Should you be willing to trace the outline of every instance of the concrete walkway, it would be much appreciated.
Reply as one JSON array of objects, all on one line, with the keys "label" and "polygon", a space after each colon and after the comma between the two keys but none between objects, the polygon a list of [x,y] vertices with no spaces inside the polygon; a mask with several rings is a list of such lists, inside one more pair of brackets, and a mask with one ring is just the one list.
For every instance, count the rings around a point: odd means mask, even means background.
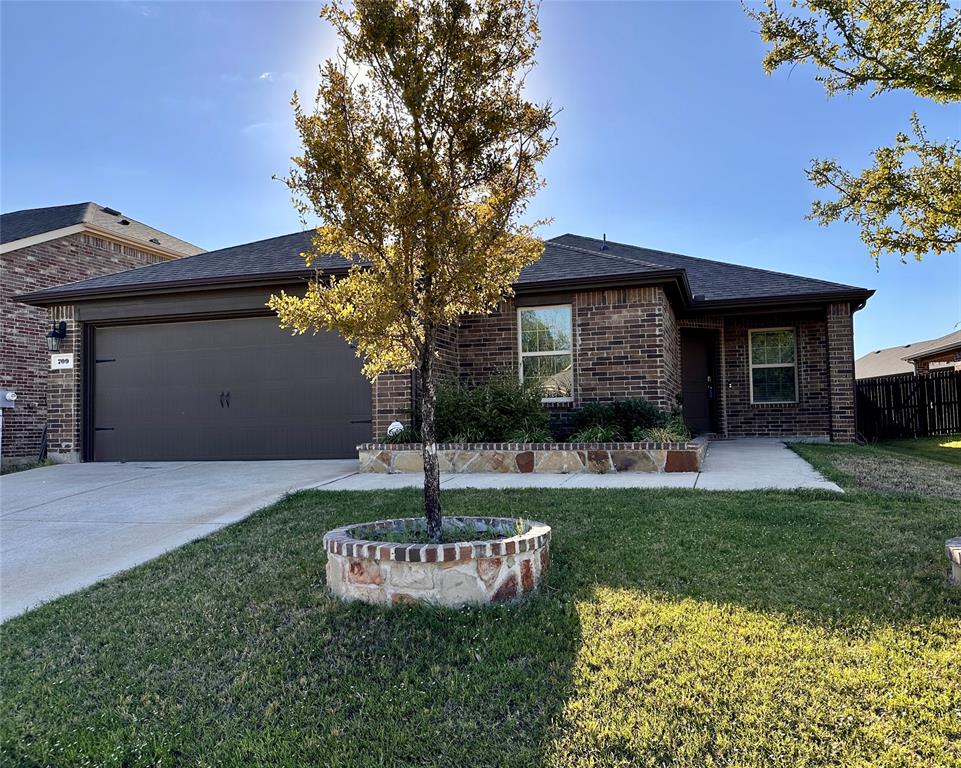
[{"label": "concrete walkway", "polygon": [[57,465],[0,476],[0,622],[44,601],[80,589],[108,576],[138,564],[245,517],[292,491],[314,486],[356,472],[356,460],[335,461],[104,463]]},{"label": "concrete walkway", "polygon": [[[825,478],[780,440],[759,438],[710,442],[701,472],[680,473],[568,474],[512,474],[488,473],[445,474],[441,476],[442,489],[471,488],[674,488],[739,491],[765,489],[789,490],[800,489],[816,489],[843,492],[839,486]],[[415,487],[422,485],[422,475],[418,473],[388,475],[372,473],[358,473],[320,485],[319,490],[344,491]]]}]

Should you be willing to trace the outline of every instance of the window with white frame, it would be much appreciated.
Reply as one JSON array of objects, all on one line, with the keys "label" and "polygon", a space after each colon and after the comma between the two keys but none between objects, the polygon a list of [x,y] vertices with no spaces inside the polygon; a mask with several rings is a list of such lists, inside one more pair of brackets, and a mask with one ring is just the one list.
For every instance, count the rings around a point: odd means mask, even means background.
[{"label": "window with white frame", "polygon": [[749,331],[750,381],[751,403],[797,403],[797,361],[796,336],[793,328],[776,328]]},{"label": "window with white frame", "polygon": [[569,401],[573,398],[572,314],[570,305],[518,308],[518,325],[521,380],[538,380],[543,388],[545,401]]}]

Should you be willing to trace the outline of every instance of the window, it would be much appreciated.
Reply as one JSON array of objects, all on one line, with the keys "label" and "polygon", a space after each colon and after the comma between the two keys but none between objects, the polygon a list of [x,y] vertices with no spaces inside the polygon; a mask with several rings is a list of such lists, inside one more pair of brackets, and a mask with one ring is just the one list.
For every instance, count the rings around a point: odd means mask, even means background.
[{"label": "window", "polygon": [[545,401],[568,401],[572,399],[573,380],[572,357],[572,313],[569,305],[546,307],[524,308],[518,309],[519,321],[520,373],[522,380],[538,380],[542,383]]},{"label": "window", "polygon": [[793,403],[797,401],[796,337],[793,329],[775,329],[755,330],[749,331],[751,387],[751,403]]}]

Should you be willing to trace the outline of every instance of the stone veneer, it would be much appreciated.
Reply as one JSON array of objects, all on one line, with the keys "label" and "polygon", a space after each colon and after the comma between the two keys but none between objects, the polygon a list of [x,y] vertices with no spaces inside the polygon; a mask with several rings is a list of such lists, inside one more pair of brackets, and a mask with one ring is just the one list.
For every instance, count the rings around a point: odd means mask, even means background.
[{"label": "stone veneer", "polygon": [[473,526],[477,531],[493,529],[509,535],[521,523],[522,533],[488,541],[468,541],[446,544],[405,544],[357,538],[361,534],[376,534],[378,529],[395,534],[424,526],[422,518],[386,520],[343,527],[328,532],[323,539],[327,557],[327,584],[332,593],[346,600],[382,605],[419,602],[452,607],[508,602],[535,591],[549,564],[550,527],[535,521],[519,521],[508,518],[458,517],[444,519],[445,525]]},{"label": "stone veneer", "polygon": [[949,572],[949,579],[952,584],[956,586],[961,586],[961,537],[957,537],[946,541],[945,546],[946,553],[949,560],[950,567]]},{"label": "stone veneer", "polygon": [[[441,473],[563,473],[672,472],[699,472],[708,442],[707,437],[699,437],[685,443],[634,442],[630,443],[490,443],[438,444],[438,455]],[[358,447],[360,472],[381,473],[423,472],[422,448],[420,444],[363,444]]]}]

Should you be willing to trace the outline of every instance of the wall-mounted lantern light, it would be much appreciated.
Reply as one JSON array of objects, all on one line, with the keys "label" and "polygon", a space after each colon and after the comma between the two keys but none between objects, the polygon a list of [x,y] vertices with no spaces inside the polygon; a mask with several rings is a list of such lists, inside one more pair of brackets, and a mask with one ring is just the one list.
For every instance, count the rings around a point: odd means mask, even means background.
[{"label": "wall-mounted lantern light", "polygon": [[59,323],[55,322],[51,331],[47,333],[46,337],[48,349],[52,354],[60,351],[62,341],[67,335],[66,321],[60,321]]}]

